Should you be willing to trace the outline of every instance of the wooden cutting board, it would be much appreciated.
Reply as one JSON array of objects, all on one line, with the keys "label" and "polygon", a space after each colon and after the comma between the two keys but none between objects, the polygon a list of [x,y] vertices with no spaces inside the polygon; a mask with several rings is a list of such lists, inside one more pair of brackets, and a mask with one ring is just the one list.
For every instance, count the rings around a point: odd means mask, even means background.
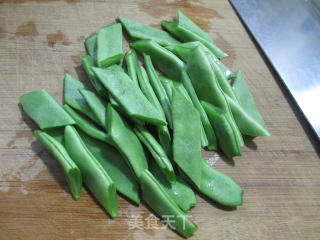
[{"label": "wooden cutting board", "polygon": [[319,143],[315,138],[281,83],[272,71],[239,20],[228,1],[211,0],[129,1],[79,1],[75,0],[57,1],[0,0],[0,239],[79,239],[181,239],[178,235],[161,224],[154,226],[149,221],[151,211],[143,204],[138,208],[119,195],[119,208],[120,216],[112,221],[86,190],[77,202],[72,199],[63,175],[56,161],[41,145],[34,137],[32,131],[37,127],[21,109],[18,103],[18,97],[30,91],[43,88],[47,89],[58,101],[62,103],[63,81],[64,72],[68,72],[83,81],[87,80],[77,56],[85,54],[83,42],[85,37],[106,25],[113,23],[119,15],[158,27],[161,20],[175,18],[178,8],[191,18],[213,37],[218,46],[230,55],[223,61],[234,70],[241,68],[263,117],[272,136],[246,140],[242,156],[229,161],[216,152],[203,152],[203,156],[216,168],[233,177],[244,189],[244,204],[236,209],[229,209],[214,203],[202,196],[197,196],[197,206],[189,212],[199,227],[198,232],[190,239],[320,239],[320,174]]}]

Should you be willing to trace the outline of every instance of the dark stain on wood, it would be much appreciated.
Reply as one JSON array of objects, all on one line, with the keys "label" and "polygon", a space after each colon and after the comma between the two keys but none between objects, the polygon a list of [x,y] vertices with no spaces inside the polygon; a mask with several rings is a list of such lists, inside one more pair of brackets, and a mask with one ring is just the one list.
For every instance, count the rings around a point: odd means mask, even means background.
[{"label": "dark stain on wood", "polygon": [[14,146],[16,142],[16,140],[22,138],[26,138],[29,144],[30,143],[33,141],[34,137],[33,133],[31,132],[33,131],[20,131],[15,133],[17,134],[7,143],[7,147],[10,148],[16,148],[16,146]]},{"label": "dark stain on wood", "polygon": [[220,48],[225,52],[229,55],[228,56],[222,59],[223,63],[227,66],[232,67],[233,64],[236,57],[236,52],[230,43],[224,39],[224,37],[219,33],[217,32],[213,35],[217,36],[214,39],[216,45]]},{"label": "dark stain on wood", "polygon": [[38,31],[34,22],[31,21],[27,23],[22,25],[18,26],[16,30],[16,36],[20,36],[24,37],[29,41],[34,41],[34,37],[39,35]]},{"label": "dark stain on wood", "polygon": [[3,29],[5,28],[0,27],[0,38],[4,38],[6,34],[5,30]]},{"label": "dark stain on wood", "polygon": [[84,36],[78,36],[77,39],[78,42],[82,42],[85,38]]},{"label": "dark stain on wood", "polygon": [[199,1],[196,1],[199,3],[194,5],[195,1],[185,0],[177,0],[170,2],[154,0],[150,0],[147,2],[139,3],[139,9],[144,12],[153,17],[157,17],[161,18],[168,15],[172,16],[176,16],[178,8],[180,10],[197,24],[201,28],[206,31],[207,31],[211,28],[210,23],[210,19],[217,18],[221,19],[224,17],[215,10],[210,8],[203,7]]},{"label": "dark stain on wood", "polygon": [[71,43],[68,39],[61,31],[62,30],[58,30],[57,33],[48,34],[47,36],[47,40],[48,46],[53,47],[54,47],[54,45],[58,42],[59,42],[66,46],[70,45]]},{"label": "dark stain on wood", "polygon": [[79,56],[80,55],[75,55],[71,56],[71,57],[73,61],[76,66],[80,66],[82,64],[80,59]]}]

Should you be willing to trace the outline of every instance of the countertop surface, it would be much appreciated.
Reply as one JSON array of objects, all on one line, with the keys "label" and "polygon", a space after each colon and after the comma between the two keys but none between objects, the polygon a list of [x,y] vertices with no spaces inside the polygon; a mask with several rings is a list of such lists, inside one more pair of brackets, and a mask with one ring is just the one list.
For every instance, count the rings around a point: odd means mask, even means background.
[{"label": "countertop surface", "polygon": [[[119,217],[112,221],[109,217],[85,189],[79,201],[73,200],[62,172],[57,162],[34,137],[32,131],[37,127],[22,110],[18,103],[18,98],[23,94],[33,90],[45,88],[62,104],[62,100],[64,72],[68,72],[83,81],[88,82],[77,56],[85,54],[84,39],[101,27],[115,22],[116,16],[122,16],[158,27],[162,19],[170,20],[176,17],[176,11],[180,9],[213,37],[217,45],[230,55],[222,61],[233,70],[241,69],[271,136],[246,139],[242,157],[237,157],[228,161],[221,153],[203,151],[203,156],[211,165],[235,179],[244,189],[244,204],[236,209],[229,209],[216,204],[202,196],[197,195],[197,205],[189,213],[200,229],[191,239],[320,239],[320,172],[319,143],[282,84],[269,65],[244,27],[228,1],[210,0],[130,1],[80,1],[76,0],[56,1],[0,0],[0,239],[56,239],[182,239],[176,233],[166,228],[160,222],[156,227],[150,224],[150,211],[143,203],[139,208],[119,195]],[[134,225],[137,218],[141,224]]]}]

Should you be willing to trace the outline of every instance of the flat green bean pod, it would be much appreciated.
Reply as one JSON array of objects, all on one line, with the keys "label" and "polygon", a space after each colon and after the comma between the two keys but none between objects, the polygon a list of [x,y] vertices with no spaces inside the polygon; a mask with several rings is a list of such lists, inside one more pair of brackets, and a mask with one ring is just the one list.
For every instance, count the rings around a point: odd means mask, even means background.
[{"label": "flat green bean pod", "polygon": [[156,213],[160,217],[165,219],[169,217],[171,223],[169,226],[171,227],[184,237],[190,237],[193,233],[197,231],[198,227],[196,225],[177,205],[170,197],[161,187],[161,186],[151,173],[147,169],[142,172],[140,179],[143,199]]},{"label": "flat green bean pod", "polygon": [[58,161],[60,165],[61,166],[70,188],[72,194],[75,200],[77,200],[80,198],[82,190],[82,178],[80,170],[74,161],[72,160],[67,151],[64,147],[60,142],[56,140],[48,134],[37,129],[34,133],[38,140],[44,145],[47,150],[49,150]]},{"label": "flat green bean pod", "polygon": [[119,192],[137,204],[140,204],[139,190],[139,186],[134,174],[129,167],[121,155],[116,149],[111,146],[100,141],[98,141],[90,137],[82,131],[79,131],[79,135],[80,135],[83,141],[89,150],[98,161],[104,169],[108,174],[114,183],[118,192]]},{"label": "flat green bean pod", "polygon": [[75,162],[80,169],[82,174],[84,184],[88,187],[90,191],[97,200],[102,206],[110,215],[114,219],[118,214],[118,203],[116,193],[116,188],[114,183],[99,162],[88,149],[74,127],[70,126],[66,126],[64,133],[65,146],[67,150],[71,157]]},{"label": "flat green bean pod", "polygon": [[70,107],[67,105],[63,105],[63,109],[71,116],[76,123],[77,127],[87,134],[87,135],[91,137],[107,143],[111,145],[113,144],[111,139],[107,133],[100,130],[91,123],[82,117],[77,113]]},{"label": "flat green bean pod", "polygon": [[164,46],[172,44],[177,44],[180,42],[178,41],[172,37],[166,32],[157,28],[152,27],[126,18],[120,17],[116,18],[123,26],[126,30],[130,36],[132,38],[136,40],[137,39],[151,39],[161,45]]},{"label": "flat green bean pod", "polygon": [[139,86],[136,69],[138,65],[138,60],[137,55],[134,49],[131,48],[126,54],[125,56],[126,66],[127,66],[128,74],[133,81],[137,86]]},{"label": "flat green bean pod", "polygon": [[134,133],[130,126],[126,122],[109,103],[108,105],[107,116],[108,120],[107,125],[107,131],[113,142],[115,146],[126,160],[128,165],[132,170],[135,174],[138,180],[143,171],[148,168],[148,163],[145,154],[144,150],[138,138]]},{"label": "flat green bean pod", "polygon": [[149,54],[151,58],[154,65],[167,76],[176,80],[180,80],[180,74],[182,70],[184,67],[184,63],[174,54],[165,48],[161,46],[154,41],[150,40],[141,40],[130,43],[131,48],[132,47],[141,53]]},{"label": "flat green bean pod", "polygon": [[71,124],[75,124],[74,120],[66,113],[60,105],[46,90],[42,89],[43,90],[38,90],[30,92],[20,97],[19,100],[25,112],[37,123],[40,128],[44,130],[46,129],[55,128]]},{"label": "flat green bean pod", "polygon": [[162,115],[158,111],[148,100],[141,91],[130,78],[127,74],[119,71],[113,71],[106,69],[92,68],[96,75],[112,96],[119,104],[122,109],[134,120],[135,119],[139,120],[139,123],[143,122],[152,124],[157,125],[166,125],[166,121]]},{"label": "flat green bean pod", "polygon": [[97,46],[97,34],[95,33],[91,35],[85,39],[85,43],[86,49],[89,55],[92,57],[96,54]]}]

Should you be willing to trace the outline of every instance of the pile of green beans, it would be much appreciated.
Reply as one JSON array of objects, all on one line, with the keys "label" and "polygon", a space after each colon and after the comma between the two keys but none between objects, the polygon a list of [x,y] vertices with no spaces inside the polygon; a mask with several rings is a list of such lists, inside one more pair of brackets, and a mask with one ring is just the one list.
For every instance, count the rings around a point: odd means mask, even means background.
[{"label": "pile of green beans", "polygon": [[[186,214],[188,210],[196,205],[195,191],[220,204],[231,207],[242,205],[243,189],[231,178],[210,166],[202,157],[202,149],[220,151],[229,158],[241,156],[241,147],[244,143],[243,134],[253,137],[269,135],[252,96],[240,70],[235,74],[219,60],[227,55],[214,42],[212,38],[179,10],[176,22],[163,21],[162,25],[168,32],[122,17],[117,17],[118,23],[103,27],[84,40],[88,55],[79,57],[92,86],[87,86],[66,72],[64,80],[64,97],[65,105],[61,106],[46,90],[37,90],[21,96],[19,100],[25,112],[36,122],[40,129],[34,132],[35,136],[58,161],[75,200],[80,199],[83,183],[112,218],[118,217],[117,191],[139,206],[141,199],[160,217],[173,216],[169,225],[182,236],[189,237],[199,228]],[[122,26],[134,41],[130,43],[130,49],[124,54],[123,49]],[[140,65],[137,52],[141,53],[144,66]]]}]

